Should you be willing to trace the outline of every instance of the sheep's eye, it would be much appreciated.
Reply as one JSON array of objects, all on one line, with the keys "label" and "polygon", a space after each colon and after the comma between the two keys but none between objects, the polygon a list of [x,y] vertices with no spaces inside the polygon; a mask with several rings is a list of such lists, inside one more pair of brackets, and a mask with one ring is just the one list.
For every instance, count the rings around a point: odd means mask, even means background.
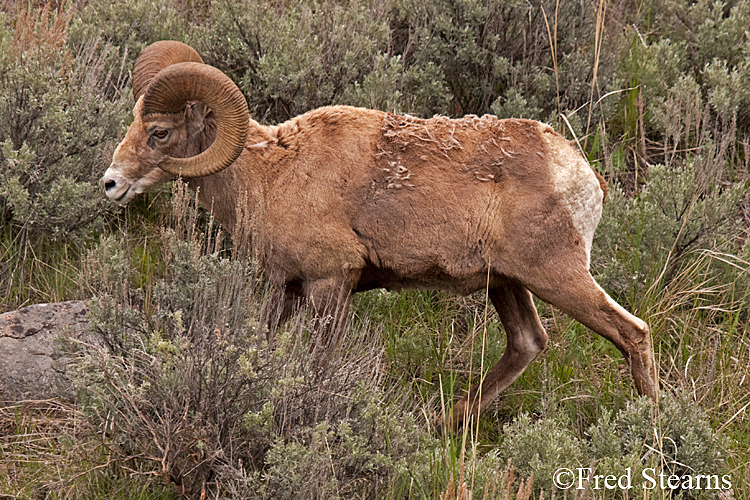
[{"label": "sheep's eye", "polygon": [[152,135],[158,139],[162,139],[166,138],[169,132],[166,130],[162,129],[158,129],[154,131]]}]

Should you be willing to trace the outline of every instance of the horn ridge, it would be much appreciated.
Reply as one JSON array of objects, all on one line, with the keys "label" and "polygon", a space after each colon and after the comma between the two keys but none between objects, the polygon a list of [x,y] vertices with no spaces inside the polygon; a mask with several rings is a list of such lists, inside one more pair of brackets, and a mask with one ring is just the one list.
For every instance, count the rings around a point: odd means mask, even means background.
[{"label": "horn ridge", "polygon": [[146,47],[142,52],[136,61],[132,77],[133,96],[136,102],[144,93],[157,74],[163,69],[171,65],[183,62],[188,62],[203,63],[203,60],[197,51],[188,45],[182,42],[170,40],[165,40],[156,42]]}]

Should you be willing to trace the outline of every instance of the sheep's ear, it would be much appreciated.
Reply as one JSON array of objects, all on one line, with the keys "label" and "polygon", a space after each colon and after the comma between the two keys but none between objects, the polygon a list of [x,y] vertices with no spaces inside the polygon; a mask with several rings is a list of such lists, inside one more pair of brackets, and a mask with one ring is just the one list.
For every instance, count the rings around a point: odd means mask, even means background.
[{"label": "sheep's ear", "polygon": [[204,120],[211,110],[203,103],[199,101],[195,101],[187,104],[185,110],[185,116],[186,122],[190,130],[197,132],[203,130],[204,126]]}]

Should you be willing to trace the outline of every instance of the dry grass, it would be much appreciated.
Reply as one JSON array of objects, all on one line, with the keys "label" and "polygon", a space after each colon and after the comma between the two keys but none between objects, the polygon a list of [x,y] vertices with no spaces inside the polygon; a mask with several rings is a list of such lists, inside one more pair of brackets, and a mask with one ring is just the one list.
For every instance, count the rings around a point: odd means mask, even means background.
[{"label": "dry grass", "polygon": [[75,405],[53,399],[38,401],[27,401],[0,407],[0,492],[14,497],[20,495],[36,498],[45,498],[48,492],[59,492],[71,487],[77,478],[87,473],[91,455],[96,455],[96,446],[76,439],[86,424],[81,418]]}]

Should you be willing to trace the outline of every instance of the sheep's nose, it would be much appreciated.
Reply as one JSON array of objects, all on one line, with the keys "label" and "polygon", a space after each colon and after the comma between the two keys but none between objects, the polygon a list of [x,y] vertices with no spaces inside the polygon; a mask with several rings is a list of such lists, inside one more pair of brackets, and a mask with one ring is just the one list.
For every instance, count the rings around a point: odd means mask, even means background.
[{"label": "sheep's nose", "polygon": [[100,182],[102,183],[105,189],[105,193],[108,198],[121,202],[122,199],[132,185],[126,178],[119,174],[110,167],[105,173]]}]

